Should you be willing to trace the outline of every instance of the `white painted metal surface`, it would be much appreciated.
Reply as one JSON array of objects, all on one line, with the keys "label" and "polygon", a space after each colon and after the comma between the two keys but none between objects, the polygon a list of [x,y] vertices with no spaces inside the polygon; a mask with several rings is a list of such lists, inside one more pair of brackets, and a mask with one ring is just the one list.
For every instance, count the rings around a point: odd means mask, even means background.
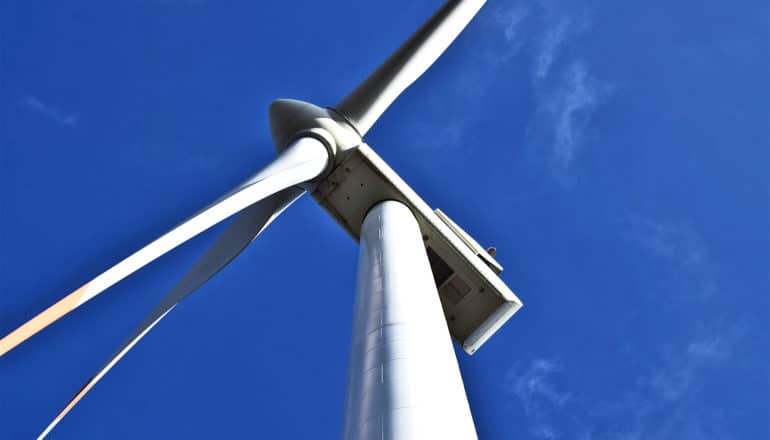
[{"label": "white painted metal surface", "polygon": [[404,204],[394,201],[385,201],[372,207],[362,223],[352,344],[349,365],[344,432],[345,440],[395,440],[418,439],[466,440],[477,438],[459,369],[418,225],[414,215]]},{"label": "white painted metal surface", "polygon": [[354,125],[361,136],[365,135],[377,120],[399,95],[428,69],[457,37],[484,4],[486,0],[449,0],[377,69],[340,102],[336,108]]},{"label": "white painted metal surface", "polygon": [[74,407],[150,330],[183,300],[222,269],[254,240],[271,222],[304,193],[304,189],[295,186],[286,189],[251,206],[242,211],[177,284],[163,299],[158,305],[138,326],[94,376],[90,378],[53,420],[37,439],[43,440]]},{"label": "white painted metal surface", "polygon": [[345,157],[328,176],[321,180],[312,195],[327,212],[355,239],[359,239],[361,226],[369,208],[384,200],[396,200],[406,205],[415,216],[422,234],[425,246],[429,247],[436,257],[432,264],[446,265],[446,270],[437,270],[452,275],[444,277],[439,276],[436,281],[445,316],[450,332],[467,353],[473,354],[522,306],[522,302],[497,274],[502,267],[490,264],[489,259],[480,257],[479,252],[485,253],[477,243],[475,248],[468,244],[469,236],[464,237],[451,228],[445,215],[443,219],[365,142],[355,148],[337,153]]},{"label": "white painted metal surface", "polygon": [[378,439],[477,439],[476,433],[450,338],[450,331],[466,352],[473,354],[522,304],[497,275],[503,268],[474,240],[446,216],[433,210],[378,156],[364,143],[362,138],[392,102],[437,60],[482,6],[486,0],[449,0],[405,43],[333,109],[293,100],[276,100],[270,107],[271,134],[280,154],[273,163],[234,190],[145,247],[93,279],[0,340],[0,356],[98,294],[184,242],[234,214],[242,212],[195,266],[128,338],[94,377],[82,388],[42,434],[43,438],[74,406],[149,330],[183,299],[235,257],[271,221],[304,190],[314,191],[313,196],[361,245],[353,339],[349,370],[344,437],[349,440]]},{"label": "white painted metal surface", "polygon": [[329,161],[333,160],[329,156],[326,146],[316,138],[304,137],[297,140],[262,170],[227,194],[173,229],[93,279],[78,305],[81,305],[108,288],[183,243],[238,212],[259,201],[289,187],[315,179],[325,170]]},{"label": "white painted metal surface", "polygon": [[128,257],[116,264],[0,340],[0,356],[68,313],[77,308],[118,282],[185,242],[231,216],[264,199],[293,186],[313,181],[323,173],[334,159],[326,145],[314,137],[302,137],[293,142],[262,170],[227,194],[171,230]]}]

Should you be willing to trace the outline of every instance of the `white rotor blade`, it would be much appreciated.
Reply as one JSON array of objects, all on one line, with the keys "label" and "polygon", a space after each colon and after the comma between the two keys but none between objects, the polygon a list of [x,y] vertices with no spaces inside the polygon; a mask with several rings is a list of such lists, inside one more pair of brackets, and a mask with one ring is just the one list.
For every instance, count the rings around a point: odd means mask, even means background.
[{"label": "white rotor blade", "polygon": [[0,340],[0,357],[41,330],[121,280],[178,246],[225,219],[253,204],[289,187],[313,180],[324,171],[330,159],[329,154],[322,142],[312,137],[303,137],[293,142],[272,162],[249,180],[173,229],[85,284]]},{"label": "white rotor blade", "polygon": [[456,38],[487,0],[448,0],[432,17],[377,69],[340,102],[336,108],[353,124],[361,136],[365,134],[393,101],[410,85],[429,68]]},{"label": "white rotor blade", "polygon": [[292,187],[261,201],[243,210],[178,283],[130,335],[121,346],[100,369],[80,390],[54,419],[37,439],[40,440],[47,436],[51,431],[93,387],[143,337],[182,300],[193,292],[228,264],[282,212],[305,192],[302,188]]}]

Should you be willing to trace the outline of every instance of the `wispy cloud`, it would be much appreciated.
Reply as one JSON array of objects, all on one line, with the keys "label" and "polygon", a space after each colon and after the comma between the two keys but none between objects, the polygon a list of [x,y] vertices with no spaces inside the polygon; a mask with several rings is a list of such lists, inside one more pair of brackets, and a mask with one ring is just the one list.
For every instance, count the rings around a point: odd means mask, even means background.
[{"label": "wispy cloud", "polygon": [[[569,437],[584,440],[647,440],[732,438],[722,410],[708,401],[714,394],[713,384],[722,382],[740,369],[745,355],[741,348],[749,327],[745,319],[731,317],[713,303],[720,292],[714,265],[705,242],[694,228],[685,223],[665,221],[631,214],[627,232],[641,257],[646,259],[645,266],[656,266],[656,276],[672,276],[667,282],[675,289],[683,291],[676,300],[666,292],[666,302],[654,319],[666,337],[657,340],[650,338],[628,342],[634,368],[629,370],[627,377],[614,377],[611,386],[577,390],[564,386],[576,375],[587,383],[604,383],[601,377],[592,376],[592,370],[604,371],[603,367],[579,357],[558,362],[541,357],[515,363],[507,373],[503,386],[512,399],[521,404],[530,437],[544,439],[559,438],[561,432],[570,433]],[[629,359],[620,359],[619,364],[629,364]]]},{"label": "wispy cloud", "polygon": [[26,96],[21,100],[21,104],[25,107],[42,115],[62,126],[74,126],[77,124],[78,120],[76,115],[61,110],[33,96]]},{"label": "wispy cloud", "polygon": [[670,332],[670,337],[662,343],[657,353],[651,357],[643,372],[617,408],[619,412],[634,415],[631,421],[626,427],[614,427],[609,432],[616,436],[645,439],[685,438],[689,439],[712,438],[724,438],[724,425],[712,408],[703,404],[701,400],[711,378],[733,364],[737,346],[745,331],[742,320],[728,319],[716,314],[710,303],[719,291],[715,267],[711,260],[706,244],[698,232],[686,223],[667,221],[635,214],[629,216],[629,235],[648,260],[646,267],[658,265],[656,276],[666,278],[666,285],[675,292],[667,298],[667,308],[661,312],[669,314],[679,324],[684,316],[693,316],[689,324]]},{"label": "wispy cloud", "polygon": [[556,8],[540,2],[541,10],[540,18],[541,26],[539,32],[535,33],[533,48],[535,59],[533,77],[535,81],[542,81],[547,77],[566,45],[577,46],[580,35],[589,30],[591,26],[590,14],[585,10],[578,14],[570,13],[561,8]]},{"label": "wispy cloud", "polygon": [[548,425],[539,424],[531,428],[530,432],[534,437],[546,440],[553,440],[558,439],[560,435],[556,432],[552,426]]},{"label": "wispy cloud", "polygon": [[724,336],[720,335],[712,335],[712,336],[702,339],[692,341],[687,348],[686,353],[693,358],[702,361],[719,361],[727,359],[730,354],[730,348]]},{"label": "wispy cloud", "polygon": [[569,393],[558,392],[551,380],[553,375],[560,371],[560,367],[555,361],[543,358],[533,359],[529,364],[516,364],[508,372],[506,377],[507,389],[518,397],[528,414],[536,415],[543,410],[543,405],[562,407],[570,398]]},{"label": "wispy cloud", "polygon": [[632,231],[640,247],[650,252],[655,256],[684,263],[691,262],[696,263],[705,261],[704,249],[701,241],[689,227],[669,222],[665,222],[642,216],[633,214],[629,216],[631,223]]},{"label": "wispy cloud", "polygon": [[547,76],[567,35],[570,24],[569,18],[561,18],[558,23],[554,26],[545,30],[545,31],[536,54],[536,58],[534,66],[534,79],[541,80]]},{"label": "wispy cloud", "polygon": [[[613,390],[613,397],[607,401],[593,399],[564,390],[558,390],[555,384],[563,381],[566,370],[555,366],[551,361],[535,357],[525,369],[520,362],[509,371],[505,389],[522,404],[532,438],[554,440],[563,436],[559,430],[570,433],[567,437],[583,440],[666,440],[676,438],[689,439],[722,438],[725,428],[712,409],[701,404],[702,393],[713,372],[729,364],[732,359],[732,348],[740,336],[740,324],[726,329],[720,329],[708,335],[697,335],[681,346],[672,346],[665,349],[660,359],[654,359],[642,369],[643,373],[624,390]],[[585,371],[578,368],[571,368],[570,371]]]},{"label": "wispy cloud", "polygon": [[592,73],[589,62],[580,54],[579,37],[591,29],[590,14],[586,11],[576,14],[550,6],[546,2],[516,3],[507,8],[498,8],[493,15],[494,30],[503,36],[506,44],[496,50],[495,61],[506,63],[520,53],[526,54],[531,67],[531,79],[536,106],[532,110],[529,123],[530,130],[529,143],[546,151],[550,157],[549,163],[559,178],[570,171],[580,149],[587,139],[586,135],[596,111],[612,94],[615,89]]},{"label": "wispy cloud", "polygon": [[514,7],[506,11],[498,11],[495,16],[499,23],[501,23],[504,27],[504,35],[507,41],[519,42],[521,41],[520,34],[520,28],[523,21],[529,14],[529,9],[524,7],[523,5],[515,5]]},{"label": "wispy cloud", "polygon": [[[611,94],[612,89],[591,72],[590,65],[579,53],[579,37],[590,30],[589,12],[569,13],[541,2],[517,1],[507,5],[490,5],[480,18],[480,25],[485,27],[485,38],[466,50],[472,60],[453,80],[451,89],[458,104],[444,111],[446,122],[438,129],[436,124],[414,128],[407,143],[418,140],[423,148],[435,145],[436,149],[449,150],[460,147],[468,137],[469,128],[489,111],[487,97],[492,93],[491,84],[499,84],[501,72],[509,72],[513,65],[523,78],[515,80],[531,84],[535,104],[529,110],[529,120],[515,121],[517,125],[530,127],[528,143],[549,155],[548,165],[553,165],[560,177],[567,172],[574,161],[592,120],[592,116]],[[435,107],[446,106],[446,96],[442,96],[441,103]]]},{"label": "wispy cloud", "polygon": [[574,61],[565,70],[559,82],[543,91],[538,101],[537,116],[534,128],[542,132],[539,139],[546,139],[551,147],[553,160],[560,171],[567,170],[571,165],[584,140],[588,128],[597,106],[603,102],[610,93],[611,87],[603,83],[592,76],[586,64],[581,61]]},{"label": "wispy cloud", "polygon": [[[648,372],[638,380],[636,388],[630,392],[628,401],[635,404],[635,428],[629,433],[637,433],[643,438],[659,439],[676,438],[703,438],[694,435],[698,433],[714,433],[723,429],[719,420],[710,418],[710,409],[701,404],[700,399],[706,383],[714,372],[730,364],[734,347],[742,336],[742,324],[736,323],[726,327],[718,326],[702,330],[679,346],[671,347],[660,361],[651,365]],[[709,434],[706,438],[721,438]]]},{"label": "wispy cloud", "polygon": [[548,440],[558,439],[560,435],[556,430],[550,420],[550,416],[553,411],[561,409],[572,398],[570,393],[559,391],[552,377],[561,371],[559,364],[554,360],[543,358],[536,358],[527,363],[520,362],[513,365],[506,374],[505,389],[508,393],[516,397],[531,421],[530,434],[537,438]]},{"label": "wispy cloud", "polygon": [[493,14],[493,23],[492,27],[495,31],[502,30],[502,34],[505,44],[496,47],[487,57],[489,61],[500,63],[506,63],[518,53],[524,45],[528,43],[528,35],[524,25],[526,20],[530,14],[530,8],[521,4],[517,4],[510,8],[504,9],[496,9]]},{"label": "wispy cloud", "polygon": [[702,237],[689,225],[679,222],[657,220],[636,214],[628,214],[630,237],[641,249],[647,252],[649,256],[659,260],[670,267],[681,285],[679,289],[688,296],[696,296],[702,299],[707,299],[717,292],[716,269],[711,261]]}]

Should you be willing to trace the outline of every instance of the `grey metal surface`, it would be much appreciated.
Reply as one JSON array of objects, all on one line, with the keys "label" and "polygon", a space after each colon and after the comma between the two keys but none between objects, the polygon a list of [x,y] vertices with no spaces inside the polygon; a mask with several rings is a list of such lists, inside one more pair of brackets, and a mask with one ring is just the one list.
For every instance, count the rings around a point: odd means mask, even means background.
[{"label": "grey metal surface", "polygon": [[273,140],[279,152],[296,136],[310,133],[335,147],[334,167],[319,182],[313,196],[321,205],[354,239],[358,240],[360,227],[367,209],[379,201],[391,199],[405,203],[417,217],[431,260],[447,321],[452,335],[471,355],[522,306],[521,302],[497,275],[502,271],[502,266],[468,234],[441,212],[432,210],[361,138],[395,99],[435,61],[459,34],[484,4],[485,0],[450,0],[445,3],[419,30],[333,109],[320,107],[303,101],[280,99],[272,102],[270,108],[270,124]]},{"label": "grey metal surface", "polygon": [[255,203],[245,206],[223,233],[175,286],[129,336],[120,347],[53,420],[37,439],[45,438],[62,419],[123,356],[180,302],[222,269],[233,259],[286,208],[306,191],[297,185],[307,184],[320,175],[332,159],[328,156],[326,147],[319,141],[313,138],[301,138],[294,142],[272,162],[261,171],[220,200],[225,201],[241,193],[242,189],[256,186],[263,187],[260,193],[265,195]]},{"label": "grey metal surface", "polygon": [[[465,351],[472,354],[523,305],[518,298],[497,275],[499,265],[490,263],[491,257],[478,255],[480,246],[469,246],[470,236],[462,237],[436,214],[432,208],[392,169],[365,143],[344,153],[345,157],[329,175],[319,183],[312,195],[333,218],[355,239],[359,239],[364,218],[369,207],[383,200],[397,200],[407,205],[417,219],[424,243],[424,248],[430,249],[432,263],[445,315],[451,334],[462,346]],[[446,272],[443,277],[437,272],[446,265]]]},{"label": "grey metal surface", "polygon": [[350,353],[343,438],[347,440],[395,440],[418,439],[469,440],[477,438],[462,380],[417,222],[407,205],[394,201],[385,201],[371,208],[362,223],[351,349]]}]

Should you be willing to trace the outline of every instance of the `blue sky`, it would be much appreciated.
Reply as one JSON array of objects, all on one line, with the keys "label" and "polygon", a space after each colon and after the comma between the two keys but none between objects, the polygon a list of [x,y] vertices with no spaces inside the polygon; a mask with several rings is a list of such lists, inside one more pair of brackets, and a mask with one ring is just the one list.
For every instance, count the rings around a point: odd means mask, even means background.
[{"label": "blue sky", "polygon": [[[474,356],[458,355],[479,436],[483,439],[604,440],[665,439],[770,439],[770,178],[770,16],[766,2],[581,2],[491,0],[442,59],[389,109],[366,139],[432,206],[441,208],[483,244],[497,246],[504,278],[526,306]],[[439,6],[440,1],[231,2],[138,0],[4,3],[0,19],[0,333],[5,333],[231,188],[273,157],[266,119],[270,100],[287,96],[332,106]],[[338,438],[340,434],[357,246],[309,197],[294,206],[229,267],[169,315],[59,425],[50,438]],[[0,360],[0,438],[31,438],[41,430],[174,283],[215,235],[205,234],[124,281]]]}]

